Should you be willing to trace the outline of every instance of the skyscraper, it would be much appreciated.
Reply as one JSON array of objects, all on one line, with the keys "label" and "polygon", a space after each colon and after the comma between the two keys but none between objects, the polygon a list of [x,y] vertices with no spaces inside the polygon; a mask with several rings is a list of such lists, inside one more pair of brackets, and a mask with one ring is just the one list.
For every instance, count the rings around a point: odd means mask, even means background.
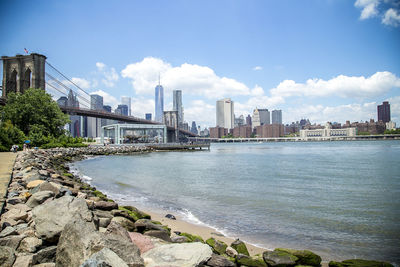
[{"label": "skyscraper", "polygon": [[[69,125],[69,130],[72,136],[75,137],[80,137],[81,135],[81,116],[75,115],[70,115],[70,119],[71,121]],[[71,90],[70,89],[66,103],[66,106],[73,107],[79,107],[79,102],[75,93]]]},{"label": "skyscraper", "polygon": [[128,116],[128,106],[124,104],[120,104],[115,110],[115,113],[121,115]]},{"label": "skyscraper", "polygon": [[272,124],[282,124],[282,111],[280,110],[273,110],[271,116],[272,120]]},{"label": "skyscraper", "polygon": [[182,124],[184,119],[183,116],[182,99],[182,91],[180,90],[173,90],[173,109],[174,111],[178,111],[178,122],[180,125]]},{"label": "skyscraper", "polygon": [[226,98],[216,102],[216,126],[223,127],[223,128],[232,129],[234,126],[234,103],[230,98]]},{"label": "skyscraper", "polygon": [[193,120],[192,123],[191,132],[194,134],[198,134],[198,130],[196,124],[195,120],[194,122]]},{"label": "skyscraper", "polygon": [[378,121],[382,121],[385,123],[390,121],[391,119],[390,109],[390,105],[388,101],[385,101],[381,104],[383,105],[378,105],[377,108],[378,117]]},{"label": "skyscraper", "polygon": [[163,88],[160,84],[155,87],[155,121],[163,123],[164,107],[164,90]]},{"label": "skyscraper", "polygon": [[[91,138],[100,137],[101,133],[102,120],[99,118],[88,117],[87,121],[88,131],[88,137],[93,137]],[[92,111],[93,110],[103,110],[103,97],[99,95],[94,94],[90,96],[92,97],[90,102]]]},{"label": "skyscraper", "polygon": [[252,121],[253,127],[270,124],[270,111],[269,113],[268,109],[260,109],[256,108],[253,112],[253,117]]},{"label": "skyscraper", "polygon": [[131,97],[123,96],[121,98],[121,104],[127,105],[128,107],[128,113],[127,115],[131,116]]}]

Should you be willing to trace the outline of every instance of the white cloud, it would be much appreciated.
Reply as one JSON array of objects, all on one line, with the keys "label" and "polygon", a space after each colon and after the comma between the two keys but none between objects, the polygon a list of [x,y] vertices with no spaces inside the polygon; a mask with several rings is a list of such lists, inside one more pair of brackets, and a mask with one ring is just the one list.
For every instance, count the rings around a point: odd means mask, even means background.
[{"label": "white cloud", "polygon": [[310,123],[318,123],[322,124],[329,121],[334,122],[345,123],[347,119],[352,122],[357,121],[364,121],[368,120],[372,118],[376,120],[376,105],[375,101],[370,103],[365,103],[361,104],[357,103],[335,106],[311,105],[305,105],[298,107],[293,108],[289,108],[283,112],[283,118],[285,123],[289,123],[294,121],[298,121],[302,118],[310,119]]},{"label": "white cloud", "polygon": [[263,69],[261,66],[256,66],[252,69],[255,71],[259,71]]},{"label": "white cloud", "polygon": [[114,67],[108,68],[105,64],[101,62],[97,62],[96,65],[97,68],[102,77],[101,80],[103,84],[107,87],[113,87],[118,80],[119,80],[119,76]]},{"label": "white cloud", "polygon": [[390,105],[391,113],[391,120],[395,122],[396,122],[397,126],[395,127],[399,127],[400,125],[400,96],[396,96],[388,99]]},{"label": "white cloud", "polygon": [[139,98],[132,98],[132,105],[131,107],[132,115],[141,118],[145,118],[145,113],[152,113],[153,115],[152,119],[154,120],[154,117],[155,103],[153,99]]},{"label": "white cloud", "polygon": [[118,108],[117,107],[119,103],[117,99],[113,96],[106,92],[102,90],[98,90],[91,93],[91,95],[95,94],[99,95],[103,97],[103,104],[105,105],[109,105],[113,108],[112,109]]},{"label": "white cloud", "polygon": [[272,96],[290,97],[291,96],[309,96],[324,97],[329,96],[352,97],[352,98],[357,97],[366,98],[380,95],[394,88],[400,88],[400,78],[390,72],[385,71],[383,72],[377,72],[369,77],[360,76],[358,77],[341,75],[326,81],[322,79],[310,79],[305,82],[307,83],[297,83],[292,80],[285,80],[278,85],[277,87],[270,90]]},{"label": "white cloud", "polygon": [[235,101],[234,106],[234,108],[236,116],[238,116],[242,115],[246,116],[250,113],[252,116],[253,111],[256,107],[259,108],[267,108],[270,110],[274,109],[279,108],[279,105],[284,103],[285,101],[283,97],[279,96],[271,96],[273,97],[266,96],[262,95],[264,96],[253,97],[249,98],[246,102],[242,103]]},{"label": "white cloud", "polygon": [[105,68],[106,65],[105,64],[101,62],[97,62],[96,65],[96,66],[100,72],[101,71]]},{"label": "white cloud", "polygon": [[392,26],[396,27],[400,25],[400,15],[395,9],[391,8],[385,12],[383,19],[382,17],[382,22],[383,24]]},{"label": "white cloud", "polygon": [[367,19],[375,16],[379,13],[378,12],[377,8],[380,3],[380,0],[358,0],[355,2],[355,6],[359,8],[362,8],[362,11],[360,17],[361,20]]},{"label": "white cloud", "polygon": [[175,89],[183,90],[185,94],[201,96],[212,99],[242,95],[250,95],[251,91],[245,84],[230,78],[217,76],[211,68],[194,64],[185,63],[178,67],[174,67],[160,59],[151,57],[148,57],[139,62],[127,65],[125,69],[120,73],[122,77],[131,79],[133,88],[137,94],[154,94],[154,88],[158,83],[159,73],[161,77],[161,84],[163,85],[166,95]]},{"label": "white cloud", "polygon": [[190,103],[188,108],[184,109],[184,115],[185,119],[189,124],[189,126],[191,126],[191,121],[195,121],[198,127],[200,125],[202,129],[205,127],[214,127],[215,125],[215,120],[216,116],[215,109],[215,105],[211,105],[207,103],[202,100],[195,100]]},{"label": "white cloud", "polygon": [[73,80],[71,81],[80,87],[80,88],[85,89],[89,89],[91,86],[90,82],[88,80],[81,78],[74,77],[70,79]]}]

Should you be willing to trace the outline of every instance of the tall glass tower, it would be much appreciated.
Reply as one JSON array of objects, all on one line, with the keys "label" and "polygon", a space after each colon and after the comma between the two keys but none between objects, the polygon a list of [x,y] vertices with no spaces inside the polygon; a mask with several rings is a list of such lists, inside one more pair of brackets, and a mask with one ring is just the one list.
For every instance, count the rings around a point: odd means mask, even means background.
[{"label": "tall glass tower", "polygon": [[155,121],[160,122],[162,123],[163,121],[164,103],[164,90],[163,88],[160,84],[155,87]]},{"label": "tall glass tower", "polygon": [[173,109],[174,111],[178,111],[178,120],[179,124],[182,124],[183,122],[183,116],[182,99],[182,91],[180,90],[173,90]]}]

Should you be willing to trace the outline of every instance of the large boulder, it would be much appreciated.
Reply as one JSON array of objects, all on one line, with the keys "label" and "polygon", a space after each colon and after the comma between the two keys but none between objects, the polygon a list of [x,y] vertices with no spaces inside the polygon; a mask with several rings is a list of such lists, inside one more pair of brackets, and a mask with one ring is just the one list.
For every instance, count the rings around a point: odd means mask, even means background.
[{"label": "large boulder", "polygon": [[231,245],[231,247],[235,249],[239,254],[241,254],[249,256],[249,253],[245,244],[245,243],[238,239],[236,239]]},{"label": "large boulder", "polygon": [[89,210],[85,201],[71,196],[65,196],[60,198],[38,206],[33,209],[32,213],[36,231],[39,237],[49,242],[57,242],[58,239],[65,225],[72,221],[79,219],[88,222],[93,221],[93,215]]},{"label": "large boulder", "polygon": [[51,191],[41,191],[36,193],[35,193],[30,197],[26,203],[26,205],[30,207],[31,208],[33,208],[41,204],[46,200],[54,196],[54,193]]},{"label": "large boulder", "polygon": [[261,256],[259,257],[255,256],[251,257],[246,255],[240,254],[238,254],[236,258],[238,264],[245,266],[252,267],[266,267],[268,266]]},{"label": "large boulder", "polygon": [[214,239],[214,238],[210,238],[206,240],[206,243],[210,246],[211,246],[214,252],[220,255],[225,254],[227,247],[227,246],[224,242],[217,240]]},{"label": "large boulder", "polygon": [[37,251],[37,250],[42,244],[43,243],[41,239],[37,239],[39,238],[32,236],[31,236],[24,238],[20,243],[20,244],[18,248],[18,252],[23,253],[33,253]]},{"label": "large boulder", "polygon": [[15,256],[14,251],[12,248],[4,246],[0,246],[0,266],[6,267],[10,267],[14,265],[13,264],[15,260]]},{"label": "large boulder", "polygon": [[94,203],[94,207],[97,209],[108,211],[110,211],[114,209],[118,209],[118,204],[115,202],[103,201],[99,201]]},{"label": "large boulder", "polygon": [[294,266],[298,260],[299,259],[295,256],[289,253],[282,251],[265,251],[263,254],[263,258],[266,263],[270,266]]},{"label": "large boulder", "polygon": [[142,233],[146,231],[155,230],[161,230],[168,231],[162,225],[156,224],[152,221],[148,219],[140,219],[135,222],[135,227],[138,232]]},{"label": "large boulder", "polygon": [[351,259],[349,260],[345,260],[341,262],[337,262],[333,261],[329,262],[329,267],[393,267],[393,265],[389,263],[385,262],[375,261],[371,260],[355,259]]},{"label": "large boulder", "polygon": [[144,266],[138,247],[125,237],[117,234],[103,234],[97,231],[96,231],[94,223],[81,220],[75,220],[66,225],[61,234],[57,247],[56,266],[78,266],[81,264],[93,254],[105,248],[112,250],[115,253],[130,267],[140,267]]},{"label": "large boulder", "polygon": [[51,262],[55,262],[57,246],[49,246],[51,247],[46,247],[40,250],[36,253],[33,256],[33,264],[38,264]]},{"label": "large boulder", "polygon": [[235,267],[236,265],[234,263],[223,256],[217,255],[218,254],[213,254],[211,258],[207,261],[207,266],[216,267]]},{"label": "large boulder", "polygon": [[113,218],[112,218],[111,222],[114,222],[119,224],[123,227],[128,231],[134,231],[135,229],[135,223],[134,223],[130,220],[124,217],[117,216]]},{"label": "large boulder", "polygon": [[57,196],[60,194],[61,185],[53,182],[49,182],[40,180],[38,180],[43,182],[41,183],[37,186],[31,190],[31,193],[36,193],[42,191],[52,191],[56,197]]},{"label": "large boulder", "polygon": [[172,244],[158,246],[148,251],[142,255],[146,264],[146,267],[166,266],[173,267],[194,267],[206,262],[211,258],[212,254],[212,250],[208,245],[197,242],[192,243]]},{"label": "large boulder", "polygon": [[158,238],[163,240],[167,242],[172,242],[172,241],[169,234],[165,231],[157,230],[151,230],[144,233],[144,235],[146,235]]},{"label": "large boulder", "polygon": [[293,255],[297,257],[298,259],[299,260],[295,263],[299,265],[320,266],[321,261],[321,257],[318,255],[308,250],[298,250],[282,248],[278,248],[274,250],[277,251],[282,251]]},{"label": "large boulder", "polygon": [[79,266],[82,267],[109,267],[107,266],[116,267],[128,267],[128,265],[115,253],[111,250],[107,248],[103,248],[102,250],[91,255],[92,256]]}]

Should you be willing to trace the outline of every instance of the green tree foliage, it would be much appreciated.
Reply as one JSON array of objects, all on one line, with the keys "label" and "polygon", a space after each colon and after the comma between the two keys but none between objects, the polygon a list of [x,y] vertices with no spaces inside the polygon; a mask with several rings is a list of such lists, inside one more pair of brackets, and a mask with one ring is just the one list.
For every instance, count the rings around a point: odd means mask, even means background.
[{"label": "green tree foliage", "polygon": [[384,134],[400,134],[400,128],[397,129],[387,130],[384,131]]},{"label": "green tree foliage", "polygon": [[7,100],[7,105],[2,108],[2,121],[10,120],[15,126],[22,130],[25,135],[35,138],[39,143],[45,140],[44,137],[58,137],[64,134],[63,126],[69,122],[68,116],[62,113],[56,102],[52,100],[51,95],[46,93],[44,90],[30,88],[23,94],[9,93]]},{"label": "green tree foliage", "polygon": [[25,136],[23,132],[12,124],[11,121],[7,120],[9,121],[4,121],[0,123],[0,151],[9,151],[12,145],[17,144],[22,145],[25,139]]}]

